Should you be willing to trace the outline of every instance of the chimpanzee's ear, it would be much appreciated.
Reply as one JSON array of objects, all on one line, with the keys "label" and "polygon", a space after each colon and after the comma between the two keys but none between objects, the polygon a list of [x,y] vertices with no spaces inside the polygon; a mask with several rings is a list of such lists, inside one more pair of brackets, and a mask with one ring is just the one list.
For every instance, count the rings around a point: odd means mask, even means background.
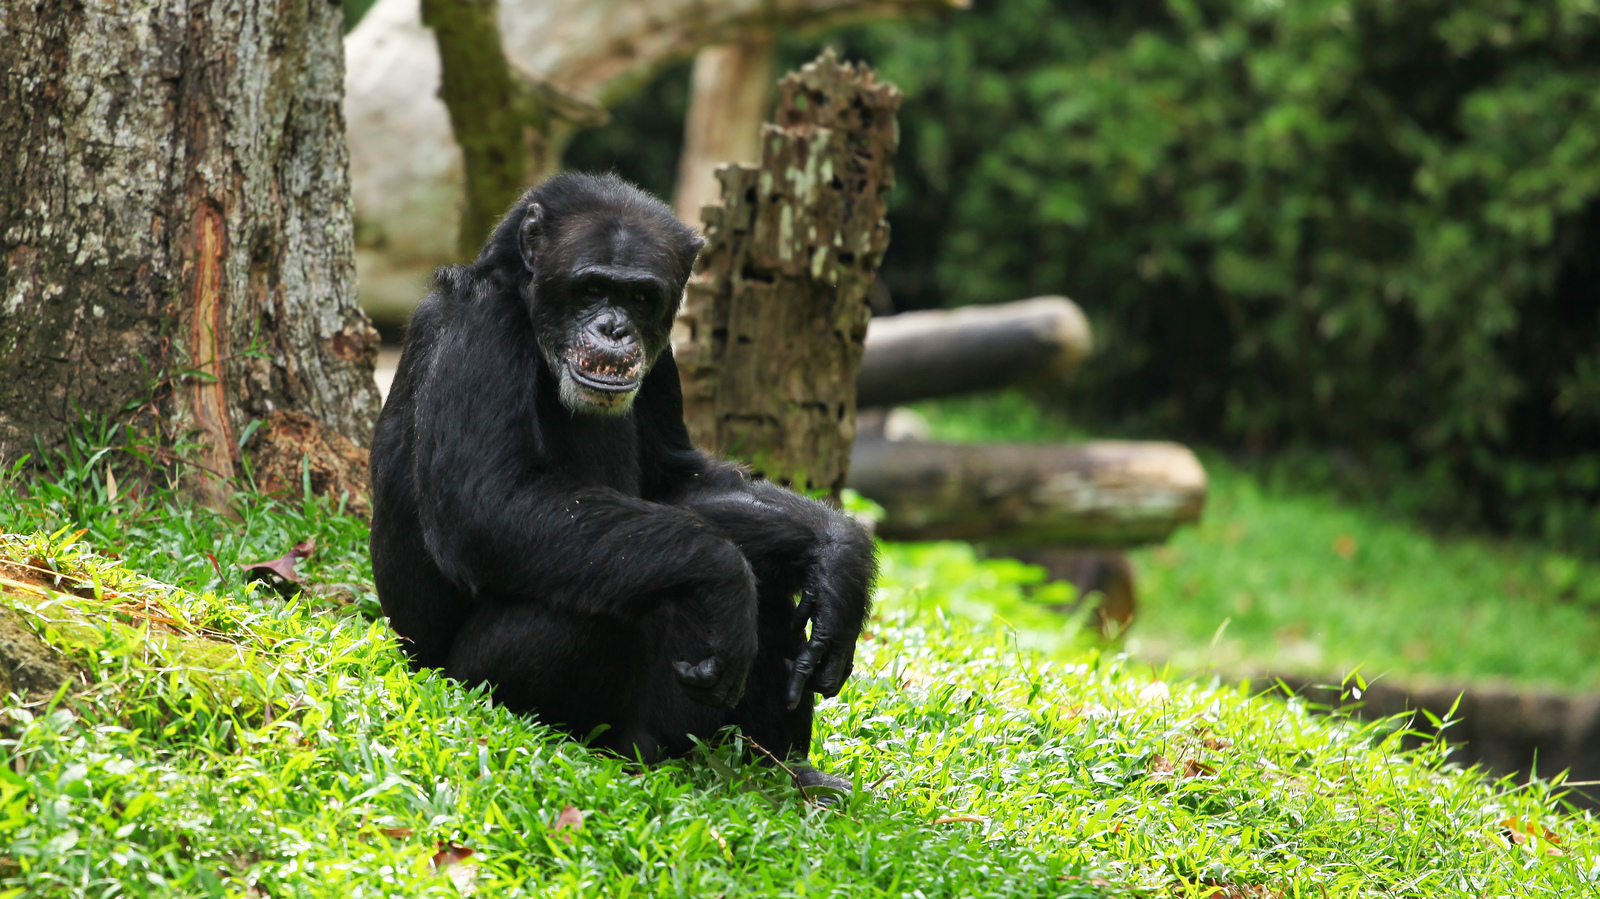
[{"label": "chimpanzee's ear", "polygon": [[542,225],[542,206],[537,202],[529,204],[518,232],[520,254],[527,269],[531,272],[535,270],[537,251]]},{"label": "chimpanzee's ear", "polygon": [[686,266],[686,271],[692,271],[695,262],[699,254],[707,244],[707,241],[699,235],[695,235],[687,242],[683,258]]}]

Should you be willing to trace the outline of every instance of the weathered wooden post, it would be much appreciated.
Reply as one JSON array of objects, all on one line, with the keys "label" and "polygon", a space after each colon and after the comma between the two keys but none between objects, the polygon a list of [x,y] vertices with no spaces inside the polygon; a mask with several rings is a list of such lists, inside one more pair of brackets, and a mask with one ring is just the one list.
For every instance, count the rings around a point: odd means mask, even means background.
[{"label": "weathered wooden post", "polygon": [[780,81],[775,123],[762,126],[760,167],[729,165],[718,170],[722,200],[702,210],[707,242],[673,338],[684,390],[685,417],[696,446],[744,461],[775,482],[836,497],[844,486],[855,432],[856,382],[869,316],[866,299],[889,239],[884,206],[893,181],[892,158],[898,140],[895,117],[902,95],[893,85],[878,82],[872,69],[840,62],[831,50]]}]

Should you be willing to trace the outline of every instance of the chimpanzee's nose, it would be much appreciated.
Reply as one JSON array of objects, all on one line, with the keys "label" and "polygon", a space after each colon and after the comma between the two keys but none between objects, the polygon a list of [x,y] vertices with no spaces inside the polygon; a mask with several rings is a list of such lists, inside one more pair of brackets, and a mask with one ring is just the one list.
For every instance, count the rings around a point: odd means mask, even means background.
[{"label": "chimpanzee's nose", "polygon": [[598,336],[615,345],[625,345],[635,343],[637,338],[631,323],[626,316],[612,310],[606,310],[599,313],[590,323],[590,329]]}]

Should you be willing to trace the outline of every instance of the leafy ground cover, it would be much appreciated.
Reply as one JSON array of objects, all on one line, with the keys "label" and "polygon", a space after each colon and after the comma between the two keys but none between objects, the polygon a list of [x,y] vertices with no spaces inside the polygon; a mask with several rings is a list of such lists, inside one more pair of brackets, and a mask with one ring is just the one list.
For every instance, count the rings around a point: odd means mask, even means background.
[{"label": "leafy ground cover", "polygon": [[[1140,610],[1124,644],[1132,654],[1189,672],[1260,672],[1310,674],[1335,680],[1358,668],[1368,680],[1388,675],[1413,680],[1507,680],[1577,691],[1600,689],[1600,564],[1524,542],[1461,535],[1441,537],[1374,507],[1340,502],[1324,491],[1294,486],[1281,468],[1271,475],[1237,466],[1220,455],[1204,455],[1211,487],[1202,523],[1179,532],[1168,545],[1131,554],[1139,577]],[[1065,416],[1042,409],[1018,393],[918,405],[934,438],[954,441],[1083,439]],[[1051,642],[1046,634],[1033,634],[1036,643]]]},{"label": "leafy ground cover", "polygon": [[[126,497],[99,472],[67,481],[0,493],[2,530],[34,535],[0,541],[5,605],[20,609],[82,672],[72,688],[30,701],[6,701],[0,773],[0,897],[108,896],[741,895],[800,896],[1578,896],[1600,888],[1600,822],[1566,811],[1549,785],[1514,788],[1443,766],[1439,745],[1404,755],[1391,728],[1320,717],[1231,688],[1173,680],[1129,658],[1061,644],[1042,654],[1025,643],[1037,608],[1024,589],[1038,572],[1012,563],[980,560],[959,544],[888,548],[879,602],[849,688],[820,709],[815,748],[828,768],[852,777],[856,790],[837,813],[807,804],[780,770],[743,762],[736,737],[712,744],[692,758],[647,768],[592,752],[439,677],[409,673],[383,624],[371,617],[362,523],[323,503],[241,497],[235,518],[186,506],[157,491]],[[237,563],[275,558],[312,536],[318,546],[295,570],[314,586],[346,585],[293,599],[239,583]]]}]

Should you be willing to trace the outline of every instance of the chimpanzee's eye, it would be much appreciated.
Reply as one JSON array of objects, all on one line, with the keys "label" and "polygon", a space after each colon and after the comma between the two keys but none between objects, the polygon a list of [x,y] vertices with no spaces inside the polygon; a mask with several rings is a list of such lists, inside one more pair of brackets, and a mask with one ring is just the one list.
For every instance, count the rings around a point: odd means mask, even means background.
[{"label": "chimpanzee's eye", "polygon": [[590,283],[585,288],[585,292],[588,296],[597,297],[601,295],[601,290],[598,284]]}]

